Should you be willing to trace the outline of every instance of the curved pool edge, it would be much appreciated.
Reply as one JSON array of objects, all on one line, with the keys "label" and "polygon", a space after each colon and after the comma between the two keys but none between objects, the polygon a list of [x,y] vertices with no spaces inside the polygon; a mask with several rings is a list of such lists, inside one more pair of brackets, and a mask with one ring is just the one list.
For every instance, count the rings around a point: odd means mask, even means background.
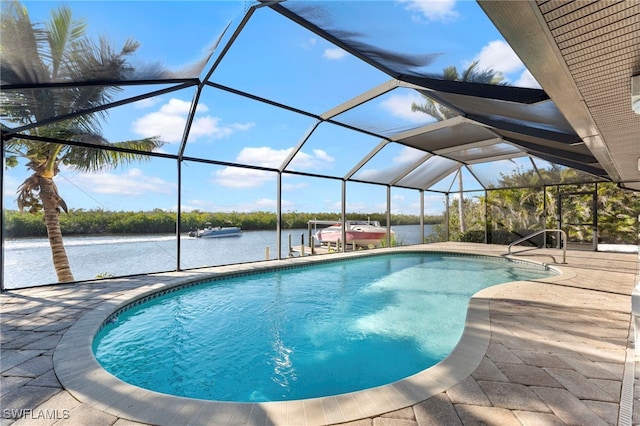
[{"label": "curved pool edge", "polygon": [[[462,336],[452,352],[438,364],[409,377],[390,384],[351,393],[302,400],[250,403],[220,402],[173,396],[148,390],[123,382],[102,368],[93,355],[92,346],[94,337],[110,315],[132,301],[161,290],[205,278],[185,276],[182,280],[172,279],[170,283],[149,285],[130,290],[104,302],[81,318],[63,335],[53,355],[55,373],[64,388],[81,402],[112,415],[138,422],[161,425],[206,423],[214,417],[227,423],[264,424],[294,424],[323,425],[357,420],[382,414],[419,403],[459,383],[473,372],[480,364],[487,351],[491,334],[489,307],[491,299],[504,288],[523,282],[514,282],[496,285],[479,291],[470,300]],[[545,278],[544,283],[567,278],[562,268],[554,268],[560,275]]]}]

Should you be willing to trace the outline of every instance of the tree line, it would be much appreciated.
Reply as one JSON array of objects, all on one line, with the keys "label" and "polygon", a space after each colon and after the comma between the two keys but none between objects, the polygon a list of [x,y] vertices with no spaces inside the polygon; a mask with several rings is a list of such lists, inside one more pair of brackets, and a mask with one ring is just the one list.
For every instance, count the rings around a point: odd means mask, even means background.
[{"label": "tree line", "polygon": [[[63,235],[130,234],[152,234],[175,233],[177,213],[158,209],[147,211],[122,211],[71,209],[67,213],[59,215],[60,225]],[[213,226],[238,226],[245,230],[274,230],[277,224],[277,215],[273,212],[262,211],[254,212],[212,212],[193,211],[181,213],[180,232],[187,232],[192,229],[202,228],[209,224]],[[4,210],[4,235],[9,238],[34,237],[47,237],[47,230],[42,213],[30,214],[20,212],[16,210]],[[282,229],[297,229],[306,228],[309,220],[330,220],[340,221],[340,215],[336,213],[312,213],[288,212],[282,214]],[[420,223],[419,215],[391,214],[391,225],[411,225]],[[347,213],[347,219],[365,219],[376,220],[386,225],[386,213]],[[443,222],[443,216],[429,216],[424,218],[426,224],[434,224]]]},{"label": "tree line", "polygon": [[[537,171],[516,171],[509,175],[502,175],[499,186],[508,188],[490,190],[485,198],[483,192],[465,194],[462,207],[462,226],[458,199],[453,199],[450,206],[448,227],[436,224],[432,241],[447,240],[447,234],[450,241],[485,242],[485,230],[488,231],[488,242],[494,244],[507,244],[541,229],[559,227],[558,216],[562,210],[562,227],[570,241],[592,241],[595,236],[593,226],[575,224],[590,224],[597,220],[598,242],[612,244],[638,244],[640,232],[640,193],[623,189],[611,182],[572,184],[579,176],[577,170],[552,167]],[[564,182],[557,186],[548,186],[545,192],[541,186],[535,186],[541,182],[535,178],[539,172],[551,181]],[[596,205],[591,202],[592,193],[596,193]]]}]

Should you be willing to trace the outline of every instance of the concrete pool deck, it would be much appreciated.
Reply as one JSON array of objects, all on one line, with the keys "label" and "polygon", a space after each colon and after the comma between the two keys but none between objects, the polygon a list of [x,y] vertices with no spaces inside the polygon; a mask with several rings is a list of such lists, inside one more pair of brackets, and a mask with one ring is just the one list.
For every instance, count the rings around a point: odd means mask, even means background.
[{"label": "concrete pool deck", "polygon": [[[557,266],[564,274],[548,280],[520,282],[493,287],[474,296],[464,337],[450,358],[413,379],[384,389],[370,390],[345,397],[333,397],[289,403],[245,404],[201,404],[197,401],[164,396],[127,385],[87,364],[86,350],[95,323],[136,294],[161,289],[181,281],[202,279],[206,273],[265,268],[265,262],[200,270],[111,279],[88,283],[50,286],[7,291],[0,296],[1,310],[0,401],[2,424],[129,425],[139,422],[155,424],[337,424],[391,426],[458,424],[525,425],[581,424],[586,425],[637,424],[640,419],[640,403],[634,404],[635,367],[631,318],[631,292],[638,279],[638,253],[622,253],[567,251],[567,265],[556,264],[562,260],[560,250],[530,250],[515,247],[516,258]],[[507,247],[464,243],[440,243],[405,248],[497,255],[504,255]],[[306,259],[293,259],[282,262],[302,262]]]}]

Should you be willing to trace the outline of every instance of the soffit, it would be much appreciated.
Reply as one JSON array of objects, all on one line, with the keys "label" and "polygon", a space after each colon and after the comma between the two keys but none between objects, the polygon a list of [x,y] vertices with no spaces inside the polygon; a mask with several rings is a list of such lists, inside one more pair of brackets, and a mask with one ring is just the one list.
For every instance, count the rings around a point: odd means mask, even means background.
[{"label": "soffit", "polygon": [[640,172],[637,167],[640,154],[640,115],[632,113],[630,99],[630,77],[640,73],[640,2],[635,0],[587,2],[582,0],[562,1],[497,2],[485,0],[477,1],[546,92],[559,108],[611,178],[631,188],[640,189]]}]

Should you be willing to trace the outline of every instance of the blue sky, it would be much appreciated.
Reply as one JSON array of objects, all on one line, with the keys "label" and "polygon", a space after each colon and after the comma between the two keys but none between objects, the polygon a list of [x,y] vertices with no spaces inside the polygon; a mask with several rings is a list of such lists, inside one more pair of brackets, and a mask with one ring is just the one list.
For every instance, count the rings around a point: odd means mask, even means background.
[{"label": "blue sky", "polygon": [[[211,78],[214,82],[319,114],[391,78],[268,9],[259,8]],[[356,32],[362,23],[381,28],[376,42],[390,49],[400,46],[410,52],[437,54],[420,72],[439,74],[445,66],[454,65],[461,69],[478,59],[480,69],[491,68],[502,73],[510,85],[540,87],[474,1],[388,1],[346,3],[340,20],[362,13],[349,29]],[[141,42],[132,63],[135,67],[158,63],[171,70],[183,69],[203,58],[230,21],[233,27],[242,17],[245,2],[195,1],[159,1],[115,2],[67,1],[75,17],[85,19],[94,38],[106,34],[113,46],[120,47],[128,37]],[[314,124],[313,119],[207,87],[203,92],[184,155],[268,167],[278,167]],[[156,159],[119,169],[86,174],[63,167],[56,181],[61,194],[71,208],[123,210],[177,209],[177,166],[172,160]],[[276,211],[276,175],[258,170],[185,162],[183,169],[183,191],[181,203],[184,210],[223,211]],[[103,133],[111,142],[159,135],[166,143],[162,151],[176,154],[194,89],[186,89],[111,109]],[[340,177],[353,168],[361,158],[381,141],[377,138],[345,131],[342,127],[322,123],[290,165],[294,170]],[[346,122],[374,120],[382,133],[411,128],[431,121],[425,114],[411,112],[411,104],[421,99],[413,90],[396,90],[340,117]],[[341,181],[286,175],[282,182],[284,211],[340,212]],[[387,194],[384,186],[355,184],[347,185],[347,212],[384,212]],[[415,150],[392,146],[360,172],[362,176],[398,169],[422,155]],[[392,189],[392,213],[419,214],[418,191]],[[4,207],[15,208],[15,190],[27,175],[23,165],[4,174]],[[47,21],[49,11],[60,3],[52,1],[25,2],[33,22]],[[425,213],[436,214],[443,212],[443,197],[426,195]],[[118,97],[130,97],[143,91],[136,87],[124,90]],[[403,27],[401,33],[415,36],[399,39],[390,21]]]}]

